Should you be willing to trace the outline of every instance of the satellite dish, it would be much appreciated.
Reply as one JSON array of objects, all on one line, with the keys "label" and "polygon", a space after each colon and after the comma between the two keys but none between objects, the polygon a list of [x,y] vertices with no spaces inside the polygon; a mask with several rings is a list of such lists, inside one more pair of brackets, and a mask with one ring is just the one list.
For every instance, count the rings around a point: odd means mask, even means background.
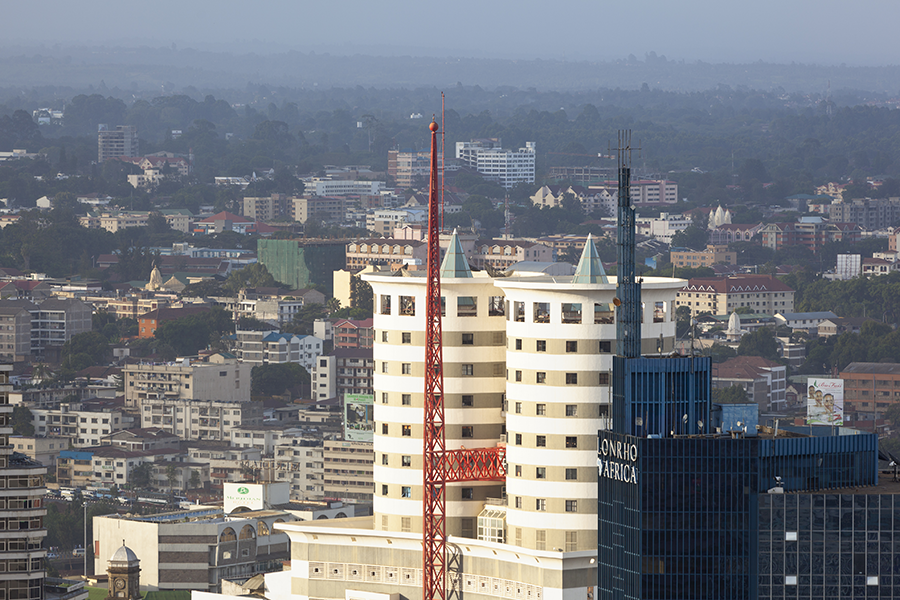
[{"label": "satellite dish", "polygon": [[688,415],[686,414],[684,414],[682,418],[683,423],[685,423],[686,424],[688,420]]},{"label": "satellite dish", "polygon": [[617,307],[621,306],[622,302],[621,301],[618,297],[614,297],[613,300],[613,305]]}]

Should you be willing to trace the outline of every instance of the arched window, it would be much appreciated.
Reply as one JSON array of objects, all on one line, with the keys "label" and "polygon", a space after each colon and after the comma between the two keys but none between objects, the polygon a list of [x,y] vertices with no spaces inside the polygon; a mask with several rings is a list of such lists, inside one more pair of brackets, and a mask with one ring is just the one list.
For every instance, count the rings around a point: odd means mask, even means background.
[{"label": "arched window", "polygon": [[226,542],[235,541],[237,538],[235,532],[232,528],[228,527],[224,529],[220,535],[220,542]]},{"label": "arched window", "polygon": [[269,536],[270,532],[268,525],[263,521],[259,521],[257,525],[257,534],[261,536]]},{"label": "arched window", "polygon": [[347,518],[347,516],[345,513],[341,512],[340,512],[335,515],[335,518],[339,519],[343,518]]},{"label": "arched window", "polygon": [[243,526],[241,530],[239,539],[243,540],[246,539],[251,539],[255,538],[255,529],[250,525],[248,524]]}]

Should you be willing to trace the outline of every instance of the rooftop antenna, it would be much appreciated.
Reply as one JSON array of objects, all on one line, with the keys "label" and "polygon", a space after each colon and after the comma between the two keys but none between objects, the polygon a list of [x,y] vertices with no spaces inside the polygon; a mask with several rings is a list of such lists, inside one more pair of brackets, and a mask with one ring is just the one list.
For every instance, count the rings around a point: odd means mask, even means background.
[{"label": "rooftop antenna", "polygon": [[445,114],[445,96],[444,92],[441,92],[442,110],[442,123],[443,127],[440,131],[439,135],[441,136],[441,149],[439,170],[440,182],[440,221],[441,231],[443,231],[444,225],[444,206],[445,172],[444,168],[445,160],[445,129],[446,125]]},{"label": "rooftop antenna", "polygon": [[[616,153],[619,173],[618,184],[617,237],[617,261],[618,267],[616,296],[613,302],[617,308],[617,355],[627,358],[638,358],[642,355],[640,349],[641,339],[641,298],[640,283],[636,282],[635,261],[635,209],[631,202],[630,193],[632,147],[630,130],[619,130],[618,135]],[[612,154],[611,147],[608,154]]]}]

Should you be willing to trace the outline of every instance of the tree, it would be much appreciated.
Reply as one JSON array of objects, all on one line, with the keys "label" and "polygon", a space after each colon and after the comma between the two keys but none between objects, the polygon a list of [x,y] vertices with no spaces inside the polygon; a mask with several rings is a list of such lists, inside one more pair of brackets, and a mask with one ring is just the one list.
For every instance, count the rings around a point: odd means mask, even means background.
[{"label": "tree", "polygon": [[294,333],[300,335],[311,335],[313,332],[313,321],[325,318],[326,310],[324,305],[316,303],[309,303],[302,306],[295,314],[291,323],[283,327],[283,331]]},{"label": "tree", "polygon": [[721,388],[714,388],[711,390],[712,402],[717,403],[748,403],[749,399],[744,388],[739,385],[732,385],[732,386]]},{"label": "tree", "polygon": [[165,470],[165,472],[168,483],[170,489],[174,489],[177,481],[177,471],[173,465],[168,465]]},{"label": "tree", "polygon": [[713,363],[721,363],[737,355],[737,352],[732,348],[723,344],[714,344],[708,348],[708,353],[711,358]]},{"label": "tree", "polygon": [[310,377],[305,368],[295,363],[281,363],[279,364],[266,364],[253,367],[251,374],[251,390],[254,395],[272,396],[280,394],[297,385],[310,381]]},{"label": "tree", "polygon": [[374,295],[370,284],[362,279],[358,276],[351,276],[351,292],[350,303],[351,307],[364,311],[370,314],[373,312]]},{"label": "tree", "polygon": [[12,427],[14,435],[33,436],[35,432],[33,421],[33,415],[29,409],[22,405],[16,405],[13,410],[12,417]]},{"label": "tree", "polygon": [[152,464],[148,462],[146,463],[142,463],[132,469],[130,476],[131,484],[137,488],[146,488],[150,487],[152,468]]},{"label": "tree", "polygon": [[738,349],[737,354],[743,356],[759,356],[774,361],[779,361],[778,343],[775,338],[773,329],[769,327],[760,327],[759,329],[743,336]]},{"label": "tree", "polygon": [[90,331],[72,336],[63,346],[62,353],[62,368],[74,371],[78,371],[93,365],[106,364],[110,355],[109,340],[103,334],[96,331]]},{"label": "tree", "polygon": [[223,287],[229,292],[236,295],[240,290],[245,288],[268,287],[279,287],[279,284],[269,272],[265,265],[257,262],[246,266],[242,269],[232,272],[224,283]]},{"label": "tree", "polygon": [[190,488],[195,490],[200,488],[202,484],[200,475],[198,470],[192,470],[189,481]]},{"label": "tree", "polygon": [[708,229],[692,224],[685,229],[674,234],[672,238],[672,247],[686,247],[695,250],[702,250],[706,247],[709,237]]}]

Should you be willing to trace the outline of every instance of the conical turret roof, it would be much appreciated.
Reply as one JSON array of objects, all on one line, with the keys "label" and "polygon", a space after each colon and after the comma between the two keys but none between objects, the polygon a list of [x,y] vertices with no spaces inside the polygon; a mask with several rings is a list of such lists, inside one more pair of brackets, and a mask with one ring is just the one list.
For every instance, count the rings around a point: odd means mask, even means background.
[{"label": "conical turret roof", "polygon": [[472,278],[473,276],[469,265],[458,238],[458,233],[455,228],[451,237],[449,246],[442,262],[440,270],[440,276],[442,279],[447,278]]},{"label": "conical turret roof", "polygon": [[580,259],[574,274],[573,283],[608,283],[608,279],[590,233],[587,239]]}]

